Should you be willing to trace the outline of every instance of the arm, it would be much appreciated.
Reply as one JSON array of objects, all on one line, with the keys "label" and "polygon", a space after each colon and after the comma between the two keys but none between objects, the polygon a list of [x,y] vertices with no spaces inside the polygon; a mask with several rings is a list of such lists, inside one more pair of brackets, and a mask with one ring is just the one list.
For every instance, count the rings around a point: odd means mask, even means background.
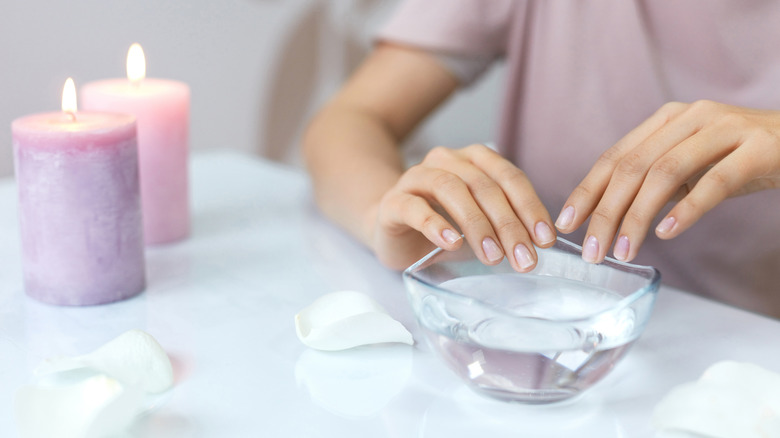
[{"label": "arm", "polygon": [[371,246],[377,205],[382,196],[397,182],[404,170],[400,145],[411,131],[455,90],[458,84],[454,77],[425,53],[389,45],[380,45],[354,74],[338,94],[327,103],[312,120],[305,134],[303,143],[304,157],[314,183],[316,201],[326,215],[352,233],[364,244]]},{"label": "arm", "polygon": [[532,269],[537,261],[534,245],[551,246],[555,238],[551,219],[522,171],[482,144],[455,150],[440,147],[432,150],[421,163],[407,170],[403,168],[399,145],[413,129],[457,88],[457,80],[434,59],[423,52],[390,45],[381,45],[367,60],[342,89],[314,118],[304,138],[304,155],[314,183],[316,200],[324,213],[372,249],[384,264],[395,269],[403,269],[435,246],[454,251],[462,244],[461,232],[480,260],[487,264],[496,264],[506,255],[516,270],[525,271]]}]

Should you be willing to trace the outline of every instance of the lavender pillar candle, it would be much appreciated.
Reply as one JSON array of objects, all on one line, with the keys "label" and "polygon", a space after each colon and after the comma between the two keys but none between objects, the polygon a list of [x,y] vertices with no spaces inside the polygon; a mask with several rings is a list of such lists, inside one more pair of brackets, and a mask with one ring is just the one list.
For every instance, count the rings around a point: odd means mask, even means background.
[{"label": "lavender pillar candle", "polygon": [[60,112],[31,115],[13,121],[12,128],[15,167],[19,196],[19,212],[25,292],[36,300],[59,305],[91,305],[117,301],[140,293],[145,287],[144,251],[136,137],[136,122],[133,116],[102,113],[72,113]]}]

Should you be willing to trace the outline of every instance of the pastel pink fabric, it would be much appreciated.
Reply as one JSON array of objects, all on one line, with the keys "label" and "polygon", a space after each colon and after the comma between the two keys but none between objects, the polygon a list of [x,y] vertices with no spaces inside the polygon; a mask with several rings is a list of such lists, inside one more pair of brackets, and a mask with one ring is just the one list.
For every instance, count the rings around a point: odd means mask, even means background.
[{"label": "pastel pink fabric", "polygon": [[[552,0],[413,0],[404,2],[378,35],[380,39],[421,48],[445,57],[490,61],[502,59],[507,63],[507,80],[498,143],[499,149],[527,173],[554,219],[574,187],[578,184],[603,152],[668,101],[691,102],[702,99],[762,109],[780,109],[780,2],[770,0],[588,1]],[[650,233],[635,262],[658,267],[666,284],[780,318],[780,190],[769,190],[724,201],[680,237],[664,242]],[[584,229],[569,238],[582,242]]]}]

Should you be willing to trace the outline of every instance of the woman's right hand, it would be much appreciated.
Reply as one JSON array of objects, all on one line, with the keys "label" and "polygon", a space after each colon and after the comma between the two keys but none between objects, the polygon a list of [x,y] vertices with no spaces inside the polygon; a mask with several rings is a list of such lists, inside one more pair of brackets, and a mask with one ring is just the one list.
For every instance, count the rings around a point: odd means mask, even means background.
[{"label": "woman's right hand", "polygon": [[421,163],[407,170],[371,211],[369,219],[372,223],[371,247],[383,264],[395,269],[403,269],[437,245],[448,251],[458,249],[462,243],[461,233],[482,263],[490,265],[499,263],[506,254],[515,271],[526,272],[534,268],[538,259],[533,245],[549,248],[555,241],[555,229],[549,214],[539,199],[525,173],[487,146],[476,144],[461,149],[433,148]]}]

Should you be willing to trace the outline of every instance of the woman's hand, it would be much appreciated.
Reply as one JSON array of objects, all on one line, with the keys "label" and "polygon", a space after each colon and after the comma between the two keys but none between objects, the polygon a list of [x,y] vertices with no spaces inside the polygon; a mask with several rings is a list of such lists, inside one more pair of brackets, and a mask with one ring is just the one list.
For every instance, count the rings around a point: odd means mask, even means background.
[{"label": "woman's hand", "polygon": [[780,187],[780,111],[757,110],[704,101],[689,104],[670,102],[604,153],[567,201],[555,225],[562,232],[571,232],[591,217],[583,248],[583,258],[591,263],[603,260],[616,235],[614,254],[617,259],[627,261],[635,257],[655,217],[670,200],[679,201],[656,226],[655,233],[661,240],[674,238],[691,226],[704,214],[726,198],[760,190]]},{"label": "woman's hand", "polygon": [[381,261],[388,266],[403,269],[435,246],[454,251],[462,244],[461,233],[481,261],[486,264],[496,264],[506,255],[515,270],[524,272],[533,269],[537,260],[534,243],[541,247],[551,246],[556,238],[551,219],[523,172],[497,153],[483,145],[474,145],[457,150],[440,147],[431,150],[422,162],[406,171],[399,180],[383,197],[370,216],[374,229],[371,246]]}]

